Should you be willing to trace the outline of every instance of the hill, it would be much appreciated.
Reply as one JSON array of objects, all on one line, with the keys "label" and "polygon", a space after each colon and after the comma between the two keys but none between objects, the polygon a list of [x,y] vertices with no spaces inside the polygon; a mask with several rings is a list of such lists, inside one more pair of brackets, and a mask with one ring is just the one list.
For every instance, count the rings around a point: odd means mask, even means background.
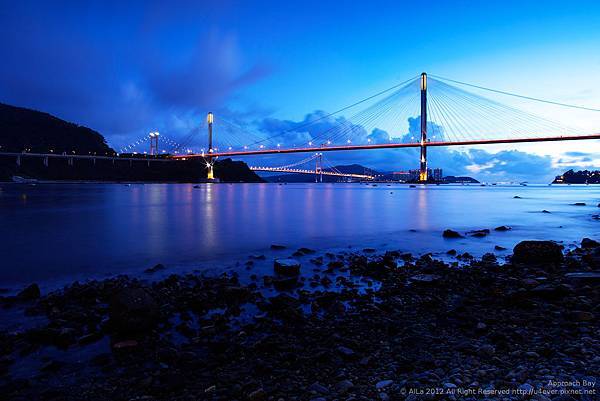
[{"label": "hill", "polygon": [[0,103],[0,152],[21,152],[25,150],[32,153],[61,153],[94,154],[102,155],[116,153],[107,145],[103,136],[92,129],[62,120],[47,113]]},{"label": "hill", "polygon": [[563,175],[557,176],[552,183],[555,184],[600,184],[600,171],[596,170],[595,171],[585,170],[580,171],[568,170]]}]

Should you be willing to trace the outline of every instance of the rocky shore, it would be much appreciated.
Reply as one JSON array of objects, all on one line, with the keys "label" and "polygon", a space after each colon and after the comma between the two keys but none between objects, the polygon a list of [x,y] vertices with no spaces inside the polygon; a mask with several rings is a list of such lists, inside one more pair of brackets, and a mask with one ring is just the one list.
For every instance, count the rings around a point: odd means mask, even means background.
[{"label": "rocky shore", "polygon": [[[0,399],[13,400],[412,400],[428,399],[593,401],[600,398],[597,381],[600,369],[600,243],[585,238],[577,249],[565,253],[559,244],[547,241],[524,241],[514,248],[513,255],[500,263],[492,253],[480,259],[454,251],[453,262],[443,262],[426,255],[417,257],[395,250],[381,254],[376,249],[322,255],[304,247],[294,252],[275,245],[282,256],[269,275],[251,275],[251,282],[242,282],[235,276],[174,275],[156,281],[122,276],[106,280],[72,284],[59,291],[43,295],[35,284],[15,295],[0,297],[3,313],[24,318],[18,329],[0,331]],[[150,276],[165,267],[159,265],[147,271]]]}]

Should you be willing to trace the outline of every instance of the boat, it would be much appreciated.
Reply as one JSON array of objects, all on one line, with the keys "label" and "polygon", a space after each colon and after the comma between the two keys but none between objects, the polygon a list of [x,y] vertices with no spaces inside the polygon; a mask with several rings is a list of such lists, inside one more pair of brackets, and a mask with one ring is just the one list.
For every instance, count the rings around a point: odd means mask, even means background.
[{"label": "boat", "polygon": [[12,176],[12,181],[16,183],[25,184],[34,184],[38,183],[38,180],[33,178],[26,178],[19,176]]}]

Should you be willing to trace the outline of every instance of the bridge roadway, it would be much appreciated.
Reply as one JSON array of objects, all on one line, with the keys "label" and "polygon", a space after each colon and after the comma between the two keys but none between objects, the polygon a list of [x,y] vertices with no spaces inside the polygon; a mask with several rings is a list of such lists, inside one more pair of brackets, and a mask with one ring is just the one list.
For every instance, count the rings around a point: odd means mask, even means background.
[{"label": "bridge roadway", "polygon": [[[363,150],[403,148],[417,148],[422,146],[419,141],[414,143],[389,143],[381,144],[353,145],[315,146],[311,147],[263,149],[235,151],[215,152],[209,154],[198,154],[176,155],[170,157],[177,159],[183,159],[199,157],[225,157],[255,155],[268,154],[281,154],[294,153],[315,152],[338,151]],[[581,140],[600,139],[600,134],[589,134],[591,135],[562,136],[527,138],[497,139],[479,140],[470,140],[451,142],[427,142],[426,147],[457,146],[520,143],[541,142],[547,142]]]},{"label": "bridge roadway", "polygon": [[124,157],[114,156],[92,155],[69,154],[55,153],[36,153],[20,152],[22,153],[14,152],[0,152],[0,156],[3,156],[19,158],[23,157],[44,158],[78,159],[99,160],[118,160],[135,161],[158,162],[172,162],[174,158],[156,158],[152,156],[144,157]]}]

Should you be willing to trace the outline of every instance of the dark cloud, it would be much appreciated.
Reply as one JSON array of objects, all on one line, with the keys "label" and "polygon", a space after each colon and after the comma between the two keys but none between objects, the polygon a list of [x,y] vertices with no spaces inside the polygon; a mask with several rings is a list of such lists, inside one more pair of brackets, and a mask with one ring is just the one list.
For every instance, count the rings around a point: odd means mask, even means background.
[{"label": "dark cloud", "polygon": [[207,19],[218,11],[214,4],[206,2],[189,2],[186,16],[179,11],[180,7],[166,7],[158,2],[44,2],[25,2],[4,3],[0,9],[0,35],[4,38],[0,45],[0,102],[41,110],[100,131],[111,141],[122,142],[128,137],[138,137],[152,128],[178,129],[169,125],[173,120],[182,119],[199,110],[218,107],[239,89],[260,79],[270,72],[264,64],[244,61],[233,33],[222,33],[208,28]]}]

